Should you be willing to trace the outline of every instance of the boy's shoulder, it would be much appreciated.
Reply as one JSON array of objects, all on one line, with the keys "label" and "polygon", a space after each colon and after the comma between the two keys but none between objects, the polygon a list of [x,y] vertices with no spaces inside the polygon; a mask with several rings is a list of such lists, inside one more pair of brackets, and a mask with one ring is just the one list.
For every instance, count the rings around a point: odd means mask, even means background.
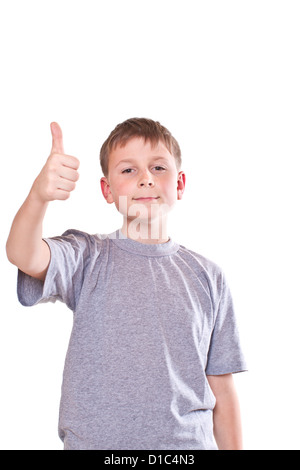
[{"label": "boy's shoulder", "polygon": [[201,266],[202,269],[211,275],[216,276],[223,276],[223,271],[221,267],[215,262],[201,254],[182,245],[179,245],[179,249],[180,253],[192,266],[195,265]]},{"label": "boy's shoulder", "polygon": [[87,259],[93,254],[100,253],[102,249],[102,245],[101,238],[97,235],[91,234],[84,231],[72,228],[67,230],[60,235],[47,238],[44,238],[51,250],[51,254],[57,253],[58,255],[62,252],[65,252],[69,255],[76,254],[76,256],[82,256]]},{"label": "boy's shoulder", "polygon": [[65,231],[62,235],[58,236],[54,236],[49,238],[50,240],[54,240],[62,242],[77,243],[79,244],[91,242],[100,242],[101,244],[101,236],[97,234],[91,234],[81,230],[72,228]]}]

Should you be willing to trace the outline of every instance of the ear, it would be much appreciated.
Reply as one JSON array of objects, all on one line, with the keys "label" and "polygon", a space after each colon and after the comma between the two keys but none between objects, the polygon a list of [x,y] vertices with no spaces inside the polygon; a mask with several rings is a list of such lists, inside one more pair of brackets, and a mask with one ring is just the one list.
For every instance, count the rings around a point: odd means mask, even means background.
[{"label": "ear", "polygon": [[177,182],[177,199],[180,200],[182,199],[185,188],[186,177],[184,172],[182,171],[178,173]]},{"label": "ear", "polygon": [[110,187],[108,179],[106,177],[102,177],[100,181],[100,182],[102,193],[106,201],[110,204],[114,202],[113,196],[110,190]]}]

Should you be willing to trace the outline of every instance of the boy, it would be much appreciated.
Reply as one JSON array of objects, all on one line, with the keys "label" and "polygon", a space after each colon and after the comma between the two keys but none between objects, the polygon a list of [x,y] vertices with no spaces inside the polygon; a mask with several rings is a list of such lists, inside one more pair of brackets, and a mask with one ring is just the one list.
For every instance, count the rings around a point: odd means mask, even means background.
[{"label": "boy", "polygon": [[168,211],[184,195],[185,175],[181,169],[181,155],[178,143],[166,128],[149,119],[134,118],[117,125],[101,148],[100,159],[104,175],[101,179],[102,193],[109,204],[114,203],[123,216],[123,227],[109,236],[91,235],[71,229],[59,237],[42,240],[42,224],[49,201],[68,198],[78,179],[79,160],[64,153],[61,128],[55,123],[51,123],[52,147],[50,156],[34,183],[27,198],[14,219],[7,243],[7,254],[10,261],[18,267],[18,297],[23,305],[30,306],[40,302],[62,300],[74,313],[74,322],[65,363],[59,421],[59,435],[66,449],[194,449],[205,450],[242,448],[239,408],[231,374],[246,368],[240,347],[230,293],[222,272],[215,264],[169,239],[167,233]]}]

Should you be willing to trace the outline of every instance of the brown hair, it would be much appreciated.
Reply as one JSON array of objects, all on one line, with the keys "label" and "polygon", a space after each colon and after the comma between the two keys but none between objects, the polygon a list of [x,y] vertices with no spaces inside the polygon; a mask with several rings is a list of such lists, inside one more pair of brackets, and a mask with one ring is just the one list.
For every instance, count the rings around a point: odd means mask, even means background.
[{"label": "brown hair", "polygon": [[100,153],[100,161],[103,174],[107,177],[108,175],[108,161],[110,152],[119,144],[122,148],[132,137],[143,137],[145,141],[150,141],[153,146],[158,144],[159,140],[163,143],[171,154],[174,156],[177,168],[180,169],[181,165],[181,151],[178,143],[169,131],[157,121],[154,121],[150,119],[142,118],[131,118],[117,125],[103,144]]}]

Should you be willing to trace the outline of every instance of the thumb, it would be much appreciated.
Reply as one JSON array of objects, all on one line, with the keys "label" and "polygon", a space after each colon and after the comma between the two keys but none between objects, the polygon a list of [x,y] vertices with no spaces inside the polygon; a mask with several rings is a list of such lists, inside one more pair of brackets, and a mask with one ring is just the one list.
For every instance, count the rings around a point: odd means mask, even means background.
[{"label": "thumb", "polygon": [[64,154],[63,140],[63,136],[62,131],[60,127],[56,122],[52,122],[50,125],[51,129],[52,139],[52,146],[51,153],[57,153]]}]

